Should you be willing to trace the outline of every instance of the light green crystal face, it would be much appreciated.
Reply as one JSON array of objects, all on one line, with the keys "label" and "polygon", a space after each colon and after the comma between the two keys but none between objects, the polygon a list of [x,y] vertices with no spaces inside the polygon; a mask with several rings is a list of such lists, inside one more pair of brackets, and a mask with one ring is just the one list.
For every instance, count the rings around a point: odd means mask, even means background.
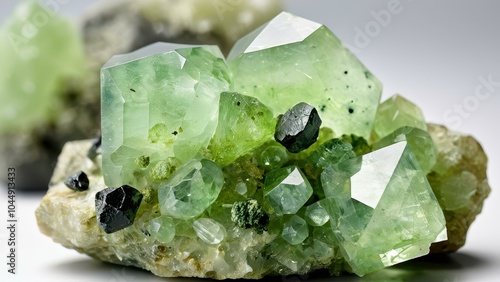
[{"label": "light green crystal face", "polygon": [[191,160],[176,171],[167,181],[161,182],[158,191],[158,198],[161,214],[181,219],[189,219],[197,216],[204,212],[217,198],[221,190],[224,183],[224,178],[221,170],[216,164],[209,160]]},{"label": "light green crystal face", "polygon": [[[427,254],[431,243],[441,239],[446,223],[441,209],[424,174],[421,170],[411,150],[406,142],[401,142],[374,152],[361,157],[362,163],[360,170],[351,177],[349,191],[339,190],[333,197],[322,200],[321,204],[330,214],[332,227],[335,231],[339,246],[345,258],[356,274],[363,275],[391,265]],[[328,185],[333,176],[330,170],[325,170],[322,175],[322,182]]]},{"label": "light green crystal face", "polygon": [[427,126],[424,117],[419,107],[415,105],[415,104],[399,95],[395,95],[379,105],[373,128],[373,135],[371,138],[375,141],[388,135],[403,126],[408,126],[421,129],[427,131]]},{"label": "light green crystal face", "polygon": [[84,75],[84,55],[83,46],[74,27],[70,21],[59,16],[44,7],[36,1],[24,1],[14,12],[12,16],[0,29],[0,60],[1,64],[0,81],[0,132],[26,131],[56,120],[63,107],[63,103],[60,96],[66,89],[68,80],[81,80]]},{"label": "light green crystal face", "polygon": [[327,211],[321,206],[320,202],[317,202],[307,207],[305,213],[305,220],[312,226],[322,226],[327,223],[330,219],[330,217]]},{"label": "light green crystal face", "polygon": [[[213,46],[191,47],[157,43],[128,55],[116,56],[102,68],[102,113],[103,159],[104,175],[106,184],[115,187],[125,184],[136,186],[141,186],[139,181],[143,175],[147,175],[150,169],[160,161],[173,157],[184,163],[199,154],[200,150],[207,147],[217,127],[220,92],[229,90],[229,71],[218,48]],[[135,160],[144,155],[150,158],[150,168],[143,170],[135,165]]]},{"label": "light green crystal face", "polygon": [[333,129],[338,136],[345,134],[354,134],[368,138],[372,129],[373,121],[381,95],[382,85],[358,60],[342,43],[336,36],[324,26],[284,12],[262,27],[238,41],[228,57],[229,64],[233,72],[232,90],[247,95],[256,97],[276,113],[283,113],[300,102],[305,102],[317,108],[324,126]]},{"label": "light green crystal face", "polygon": [[267,174],[266,176],[264,192],[264,207],[270,212],[278,215],[289,214],[295,214],[307,201],[312,194],[313,190],[307,179],[297,166],[292,166],[273,171]]},{"label": "light green crystal face", "polygon": [[393,132],[374,144],[374,149],[376,150],[402,141],[406,141],[413,152],[418,162],[424,173],[429,173],[436,163],[437,157],[437,150],[433,140],[427,131],[417,128],[409,127],[405,126],[398,129]]},{"label": "light green crystal face", "polygon": [[281,235],[285,241],[292,245],[297,245],[303,242],[309,235],[308,226],[305,220],[300,217],[296,215],[294,215],[284,223],[283,230]]},{"label": "light green crystal face", "polygon": [[276,121],[271,110],[254,98],[236,93],[222,93],[220,97],[218,126],[210,145],[210,149],[216,162],[221,165],[224,166],[232,162],[241,156],[246,154],[254,148],[259,146],[273,137]]},{"label": "light green crystal face", "polygon": [[157,240],[163,244],[167,244],[173,240],[176,234],[175,225],[172,218],[165,216],[161,216],[151,220],[148,224],[148,228],[147,229],[151,236],[152,236]]}]

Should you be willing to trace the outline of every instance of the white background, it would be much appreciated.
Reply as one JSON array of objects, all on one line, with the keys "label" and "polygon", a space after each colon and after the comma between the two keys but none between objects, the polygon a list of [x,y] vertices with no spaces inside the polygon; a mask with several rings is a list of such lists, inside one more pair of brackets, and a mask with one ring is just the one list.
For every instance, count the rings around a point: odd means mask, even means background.
[{"label": "white background", "polygon": [[[489,178],[493,191],[482,213],[472,227],[467,244],[460,252],[449,256],[412,262],[384,271],[360,281],[440,281],[444,282],[479,281],[500,281],[500,232],[498,216],[500,209],[500,197],[496,190],[500,185],[499,133],[500,101],[500,2],[492,0],[466,1],[399,0],[397,11],[389,12],[388,6],[396,2],[385,0],[370,1],[288,0],[286,9],[291,12],[326,25],[342,40],[350,45],[360,59],[384,84],[383,100],[396,93],[400,93],[420,106],[430,122],[443,124],[476,137],[481,142],[489,157]],[[165,281],[146,272],[97,262],[85,256],[59,246],[38,232],[33,214],[42,194],[18,194],[19,231],[18,276],[7,275],[5,262],[7,229],[0,228],[0,281],[104,281],[108,282],[147,281]],[[93,1],[70,2],[60,7],[62,13],[75,17]],[[0,4],[0,22],[4,22],[17,1],[3,0]],[[7,210],[5,190],[2,186],[0,198],[0,218],[5,223]],[[495,81],[488,91],[483,87],[482,78]],[[390,20],[376,20],[379,14],[391,15]],[[348,276],[337,280],[358,281],[356,277]],[[300,281],[306,277],[289,277],[284,280]],[[361,33],[367,36],[361,41]]]}]

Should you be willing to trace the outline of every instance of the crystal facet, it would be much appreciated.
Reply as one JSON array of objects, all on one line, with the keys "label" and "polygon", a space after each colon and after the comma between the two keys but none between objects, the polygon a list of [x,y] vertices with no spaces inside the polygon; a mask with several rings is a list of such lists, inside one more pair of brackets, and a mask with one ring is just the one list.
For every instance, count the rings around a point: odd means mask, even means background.
[{"label": "crystal facet", "polygon": [[267,174],[265,182],[264,195],[264,206],[269,211],[278,215],[289,214],[295,214],[307,201],[312,194],[313,190],[307,179],[297,166],[291,166],[273,171]]},{"label": "crystal facet", "polygon": [[158,199],[162,215],[165,215],[181,219],[189,219],[200,215],[216,200],[221,190],[224,183],[223,175],[221,170],[214,162],[204,159],[200,161],[194,159],[181,167],[166,181],[160,183],[158,190]]},{"label": "crystal facet", "polygon": [[97,220],[102,229],[107,233],[113,233],[130,226],[134,223],[135,217],[141,203],[143,196],[138,190],[129,186],[125,185],[118,188],[108,188],[98,192],[95,196],[95,207],[97,216]]},{"label": "crystal facet", "polygon": [[226,236],[226,231],[223,225],[212,219],[208,218],[202,218],[194,221],[193,223],[193,227],[196,233],[200,239],[209,244],[218,244],[223,241]]},{"label": "crystal facet", "polygon": [[[348,179],[347,190],[338,190],[333,197],[322,200],[322,206],[326,208],[330,215],[332,224],[340,249],[355,274],[363,275],[406,260],[428,254],[430,246],[445,229],[445,221],[442,211],[432,190],[409,147],[406,142],[400,142],[361,157],[361,166],[358,172]],[[333,176],[328,168],[322,175],[322,182],[328,186]]]},{"label": "crystal facet", "polygon": [[254,98],[236,93],[222,93],[220,97],[218,126],[210,146],[216,162],[224,166],[232,162],[243,155],[267,141],[272,137],[276,123],[271,110]]},{"label": "crystal facet", "polygon": [[353,134],[369,138],[381,93],[382,85],[359,61],[330,30],[321,25],[285,12],[283,12],[265,25],[239,40],[228,56],[229,65],[233,73],[232,90],[247,95],[256,97],[276,113],[283,113],[300,102],[306,102],[319,110],[325,126],[335,130],[336,135]]},{"label": "crystal facet", "polygon": [[379,105],[373,127],[373,132],[375,140],[382,138],[393,132],[401,127],[406,126],[427,130],[425,119],[420,109],[415,104],[399,95],[395,95]]},{"label": "crystal facet", "polygon": [[305,220],[300,217],[296,215],[294,215],[284,223],[282,234],[283,239],[292,245],[297,245],[303,242],[309,235],[308,226]]}]

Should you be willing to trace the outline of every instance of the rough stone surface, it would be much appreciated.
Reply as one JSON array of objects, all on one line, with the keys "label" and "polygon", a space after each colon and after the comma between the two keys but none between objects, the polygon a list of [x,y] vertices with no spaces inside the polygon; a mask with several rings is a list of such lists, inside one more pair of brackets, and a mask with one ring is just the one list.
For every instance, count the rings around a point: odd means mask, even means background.
[{"label": "rough stone surface", "polygon": [[487,177],[487,165],[488,159],[480,144],[473,137],[452,131],[441,125],[428,124],[429,132],[437,147],[437,162],[427,177],[444,212],[447,222],[448,240],[432,245],[432,252],[455,252],[465,244],[468,230],[478,214],[482,212],[483,204],[491,191]]}]

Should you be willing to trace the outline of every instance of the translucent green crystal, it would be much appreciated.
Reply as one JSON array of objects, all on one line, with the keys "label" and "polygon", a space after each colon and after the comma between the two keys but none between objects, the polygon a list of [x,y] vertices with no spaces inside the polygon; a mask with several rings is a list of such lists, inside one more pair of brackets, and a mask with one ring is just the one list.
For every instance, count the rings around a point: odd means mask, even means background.
[{"label": "translucent green crystal", "polygon": [[292,245],[296,245],[302,243],[309,235],[308,226],[305,220],[300,217],[296,215],[294,215],[284,223],[283,230],[281,235],[283,239]]},{"label": "translucent green crystal", "polygon": [[307,201],[312,194],[313,190],[307,179],[297,166],[292,166],[290,167],[282,168],[271,172],[266,175],[264,193],[264,207],[267,211],[278,215],[289,214],[295,214]]},{"label": "translucent green crystal", "polygon": [[317,108],[325,126],[334,129],[336,134],[354,134],[369,138],[382,90],[381,84],[342,43],[333,33],[324,26],[284,12],[265,25],[239,40],[230,53],[228,59],[233,75],[232,90],[247,95],[254,96],[277,113],[284,113],[298,103],[305,102]]},{"label": "translucent green crystal", "polygon": [[224,240],[226,236],[226,231],[223,225],[212,219],[208,218],[203,218],[193,221],[193,228],[200,239],[209,244],[218,244]]},{"label": "translucent green crystal", "polygon": [[221,190],[224,183],[224,178],[221,170],[214,162],[204,159],[200,161],[194,159],[185,164],[181,167],[167,180],[159,184],[158,193],[158,198],[161,214],[181,219],[187,219],[195,217],[203,213],[217,198]]},{"label": "translucent green crystal", "polygon": [[282,167],[288,160],[288,156],[287,152],[285,148],[281,146],[272,145],[266,147],[261,153],[259,157],[259,165],[267,171],[275,170]]},{"label": "translucent green crystal", "polygon": [[[229,71],[218,48],[213,46],[196,47],[158,43],[130,54],[113,57],[102,69],[102,120],[103,168],[105,181],[108,186],[117,186],[125,184],[135,185],[144,176],[160,161],[172,156],[185,163],[206,148],[217,127],[220,93],[229,89]],[[133,161],[144,154],[150,157],[150,166],[143,171],[138,171]]]},{"label": "translucent green crystal", "polygon": [[82,42],[80,40],[77,32],[70,21],[54,13],[36,1],[23,1],[0,29],[0,60],[1,64],[0,81],[0,132],[26,131],[56,120],[64,105],[61,97],[68,86],[70,80],[80,81],[84,76],[84,65],[85,59]]},{"label": "translucent green crystal", "polygon": [[330,220],[330,217],[327,211],[321,206],[320,202],[317,202],[307,207],[305,213],[305,219],[310,225],[315,226],[322,226]]},{"label": "translucent green crystal", "polygon": [[276,123],[272,111],[255,98],[235,93],[228,93],[224,92],[220,97],[218,126],[210,145],[210,149],[216,162],[223,166],[227,165],[243,155],[267,141],[272,139]]},{"label": "translucent green crystal", "polygon": [[[363,275],[397,263],[427,254],[431,243],[441,240],[446,224],[442,211],[423,172],[420,168],[411,150],[406,142],[400,142],[361,157],[362,164],[358,172],[349,179],[348,191],[338,190],[334,197],[322,200],[321,204],[330,214],[332,227],[335,231],[335,235],[341,251],[355,274]],[[322,175],[322,180],[327,180],[335,177],[329,174],[329,170],[325,170]],[[324,185],[329,185],[329,181],[323,181]]]},{"label": "translucent green crystal", "polygon": [[153,236],[155,239],[164,244],[167,244],[173,240],[176,234],[175,225],[172,218],[165,216],[161,216],[151,220],[148,224],[148,228],[147,229],[151,236]]},{"label": "translucent green crystal", "polygon": [[377,142],[374,146],[375,150],[391,145],[397,142],[406,141],[413,152],[424,173],[429,173],[436,163],[437,157],[437,150],[433,140],[427,131],[417,128],[409,127],[405,126],[398,129]]},{"label": "translucent green crystal", "polygon": [[408,100],[399,95],[395,95],[379,105],[373,127],[373,134],[372,139],[377,140],[386,136],[403,126],[408,126],[421,129],[426,131],[427,129],[425,119],[419,107]]}]

